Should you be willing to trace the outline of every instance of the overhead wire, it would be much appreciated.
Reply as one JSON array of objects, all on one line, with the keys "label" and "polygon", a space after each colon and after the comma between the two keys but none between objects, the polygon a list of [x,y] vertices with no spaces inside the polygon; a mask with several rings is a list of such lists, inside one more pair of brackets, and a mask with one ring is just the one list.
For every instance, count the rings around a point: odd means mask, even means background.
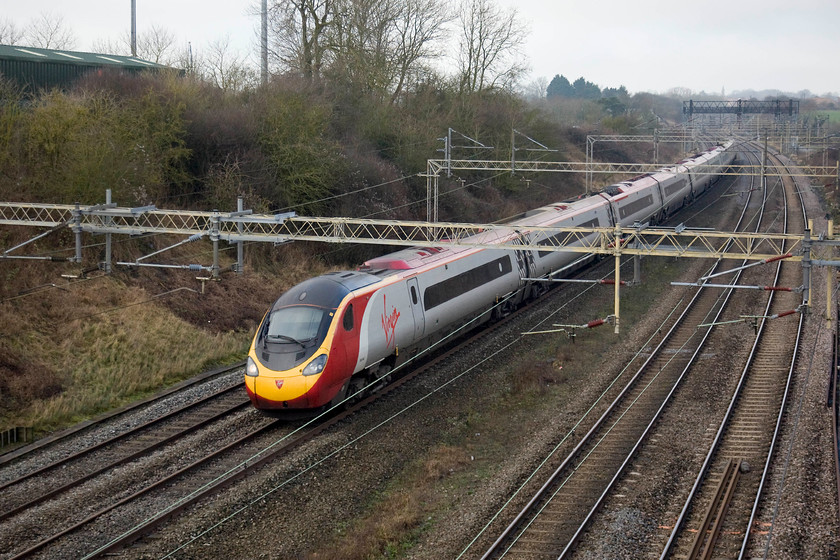
[{"label": "overhead wire", "polygon": [[[174,554],[240,514],[282,488],[375,431],[468,374],[488,361],[521,341],[521,335],[514,339],[433,389],[413,402],[350,441],[329,453],[317,461],[281,482],[198,534],[161,558],[169,558]],[[205,485],[205,487],[227,476],[244,465],[253,461],[265,452],[287,440],[324,417],[329,412],[324,412],[265,448]],[[457,330],[410,359],[394,371],[401,369],[457,336],[467,329],[475,322],[479,321],[498,306],[505,305],[508,297]],[[538,322],[535,328],[549,320],[578,298],[595,286],[590,286],[583,290],[579,295],[564,302],[560,307]],[[165,511],[157,513],[152,518],[176,507],[191,496],[191,494],[170,505]],[[356,395],[349,395],[344,401],[352,399]],[[202,490],[198,489],[193,494]]]},{"label": "overhead wire", "polygon": [[[397,417],[433,395],[458,379],[464,376],[491,358],[515,344],[520,340],[522,335],[498,350],[434,389],[413,403],[404,408],[346,444],[328,454],[312,465],[292,476],[271,489],[258,498],[250,502],[244,506],[184,543],[176,549],[169,552],[164,558],[168,558],[173,554],[199,539],[217,527],[223,524],[263,499],[267,496],[275,492],[300,476],[326,461],[344,449],[360,440]],[[218,480],[229,475],[232,471],[239,468],[246,463],[252,461],[266,451],[274,447],[318,420],[323,416],[323,414],[314,418],[291,433],[281,438],[265,448],[239,465],[230,470],[226,473],[219,476],[216,480]],[[410,359],[398,369],[405,366],[447,340],[452,336],[457,334],[463,329],[471,324],[468,323],[447,337]],[[542,324],[558,313],[573,301],[593,288],[589,286],[577,296],[567,301],[547,317],[539,321],[536,326],[538,326]],[[168,509],[176,507],[190,496],[179,499],[175,504],[171,505]],[[613,381],[611,385],[617,382],[629,366],[629,364]],[[575,431],[572,429],[563,440],[565,441]],[[591,410],[603,398],[603,394],[592,406]],[[578,421],[578,424],[584,420],[590,411],[586,411],[585,416]],[[485,312],[486,313],[491,313],[495,307]],[[620,266],[624,266],[630,261],[626,261]],[[475,539],[480,537],[486,528]],[[472,321],[478,320],[483,314]],[[500,515],[501,509],[496,515]],[[346,398],[351,399],[352,395]],[[206,483],[211,484],[216,481]],[[499,302],[500,305],[505,302]],[[604,391],[605,395],[608,389]],[[558,446],[562,445],[562,441]],[[160,512],[159,515],[165,512]],[[472,543],[467,548],[468,550]]]}]

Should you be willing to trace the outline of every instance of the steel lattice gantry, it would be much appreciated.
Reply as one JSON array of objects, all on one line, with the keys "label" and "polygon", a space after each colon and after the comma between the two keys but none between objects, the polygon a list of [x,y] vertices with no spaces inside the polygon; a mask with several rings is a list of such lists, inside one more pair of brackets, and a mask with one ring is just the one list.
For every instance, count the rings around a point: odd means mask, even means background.
[{"label": "steel lattice gantry", "polygon": [[[105,234],[109,244],[111,235],[165,234],[187,236],[186,240],[123,265],[134,266],[158,266],[210,271],[213,278],[219,275],[218,242],[238,243],[240,259],[236,271],[242,272],[241,248],[244,242],[284,243],[291,241],[312,241],[338,243],[360,243],[394,246],[426,246],[515,250],[559,251],[614,255],[616,267],[615,298],[615,333],[619,327],[619,273],[621,257],[627,255],[708,258],[723,257],[767,262],[783,258],[803,262],[803,304],[809,304],[810,271],[812,264],[838,267],[840,262],[819,259],[820,252],[831,258],[833,250],[840,242],[830,238],[812,240],[807,230],[801,235],[716,232],[683,228],[648,228],[644,226],[625,228],[569,228],[529,227],[526,231],[499,224],[440,223],[363,219],[298,217],[288,214],[262,215],[244,211],[224,213],[116,207],[112,204],[92,206],[0,203],[0,225],[24,225],[50,228],[44,233],[0,253],[0,261],[17,258],[35,258],[82,263],[82,233]],[[213,266],[140,264],[140,260],[205,236],[213,242]],[[13,254],[21,247],[51,232],[67,227],[75,233],[76,256],[64,259]],[[102,268],[110,270],[111,263],[107,259]]]},{"label": "steel lattice gantry", "polygon": [[691,100],[683,102],[683,114],[688,115],[689,119],[695,114],[734,114],[739,116],[745,114],[772,114],[778,116],[797,116],[799,112],[799,100],[776,100],[764,101],[739,99],[734,101],[697,101]]},{"label": "steel lattice gantry", "polygon": [[[627,228],[562,228],[530,227],[527,232],[519,232],[507,225],[361,219],[334,217],[299,217],[287,214],[254,214],[249,211],[227,213],[118,207],[0,203],[0,225],[22,225],[55,228],[67,227],[77,233],[136,235],[147,234],[167,234],[191,237],[205,236],[214,241],[282,243],[292,241],[313,241],[337,243],[358,243],[399,246],[438,245],[508,249],[614,254],[620,245],[622,254],[682,256],[706,258],[722,256],[759,260],[781,256],[783,243],[788,242],[787,252],[795,251],[803,241],[803,235],[733,233],[701,231],[687,229]],[[12,253],[26,243],[3,251],[0,258],[17,258]],[[486,234],[480,242],[470,238],[480,233]],[[532,242],[540,233],[548,238]]]},{"label": "steel lattice gantry", "polygon": [[[583,162],[519,161],[514,164],[507,160],[475,160],[429,159],[427,163],[427,221],[436,222],[438,217],[439,176],[443,172],[450,172],[454,170],[467,171],[581,173],[586,173],[588,178],[593,174],[637,176],[658,171],[667,165],[652,163],[610,163],[593,161]],[[806,177],[814,179],[827,179],[840,182],[840,162],[833,166],[819,166],[799,165],[797,169],[784,175],[795,177]],[[750,174],[761,175],[762,165],[745,165],[731,164],[726,172],[716,171],[710,168],[709,172],[718,175],[733,175]],[[765,168],[764,177],[778,177],[783,174],[773,169]],[[702,167],[697,167],[691,174],[699,175],[704,173]]]}]

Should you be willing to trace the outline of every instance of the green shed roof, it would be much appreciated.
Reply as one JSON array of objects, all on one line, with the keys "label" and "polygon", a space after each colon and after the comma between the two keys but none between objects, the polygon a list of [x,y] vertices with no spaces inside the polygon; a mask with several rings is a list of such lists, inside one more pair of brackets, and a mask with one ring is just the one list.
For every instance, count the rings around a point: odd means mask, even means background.
[{"label": "green shed roof", "polygon": [[168,67],[153,62],[130,56],[47,49],[33,47],[6,45],[0,45],[0,59],[50,63],[66,63],[83,66],[99,66],[117,67],[135,70],[144,69],[162,69]]}]

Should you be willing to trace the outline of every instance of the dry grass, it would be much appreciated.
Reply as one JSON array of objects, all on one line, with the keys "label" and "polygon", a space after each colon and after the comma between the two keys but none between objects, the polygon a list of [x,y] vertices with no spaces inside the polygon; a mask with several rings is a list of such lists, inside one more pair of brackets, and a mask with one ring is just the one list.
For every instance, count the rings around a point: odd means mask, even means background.
[{"label": "dry grass", "polygon": [[469,454],[464,448],[448,445],[439,445],[431,450],[422,464],[411,466],[404,475],[406,480],[394,479],[390,490],[381,495],[377,501],[368,507],[368,513],[354,520],[348,528],[336,537],[335,541],[324,546],[322,550],[311,554],[309,558],[323,560],[364,560],[374,558],[400,558],[410,547],[422,530],[434,511],[440,507],[440,484],[450,477],[464,470],[472,462]]},{"label": "dry grass", "polygon": [[[117,296],[112,291],[119,288],[106,280],[98,281],[98,289],[91,286],[70,292],[69,303],[66,293],[51,292],[40,297],[40,313],[32,315],[21,312],[21,304],[5,303],[1,309],[6,319],[1,327],[4,342],[0,346],[0,385],[2,389],[4,409],[3,422],[9,425],[35,426],[37,432],[51,430],[121,404],[137,395],[149,392],[197,372],[211,364],[231,359],[244,353],[249,338],[246,332],[215,333],[200,328],[174,316],[156,302],[148,302],[150,296],[140,289],[125,289]],[[120,302],[115,311],[102,313],[102,304],[111,305]]]},{"label": "dry grass", "polygon": [[[54,266],[4,261],[0,266],[0,353],[0,427],[34,426],[36,436],[65,426],[157,390],[215,365],[243,359],[255,327],[270,304],[285,288],[326,268],[304,247],[288,247],[260,270],[248,265],[246,275],[226,275],[222,282],[207,282],[203,294],[201,283],[188,273],[144,269],[138,272],[119,268],[113,275],[78,281],[56,280],[61,269]],[[187,256],[189,263],[207,260],[200,254]]]}]

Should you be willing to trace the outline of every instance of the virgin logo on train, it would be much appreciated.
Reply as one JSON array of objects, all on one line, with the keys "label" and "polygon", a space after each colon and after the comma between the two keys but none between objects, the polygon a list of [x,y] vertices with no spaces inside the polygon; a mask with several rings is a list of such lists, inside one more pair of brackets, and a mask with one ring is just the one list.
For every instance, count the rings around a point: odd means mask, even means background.
[{"label": "virgin logo on train", "polygon": [[395,343],[395,330],[400,314],[395,307],[392,307],[392,311],[386,317],[387,311],[387,306],[385,301],[385,297],[383,294],[383,313],[381,316],[383,331],[384,329],[386,340],[386,347],[390,346]]}]

